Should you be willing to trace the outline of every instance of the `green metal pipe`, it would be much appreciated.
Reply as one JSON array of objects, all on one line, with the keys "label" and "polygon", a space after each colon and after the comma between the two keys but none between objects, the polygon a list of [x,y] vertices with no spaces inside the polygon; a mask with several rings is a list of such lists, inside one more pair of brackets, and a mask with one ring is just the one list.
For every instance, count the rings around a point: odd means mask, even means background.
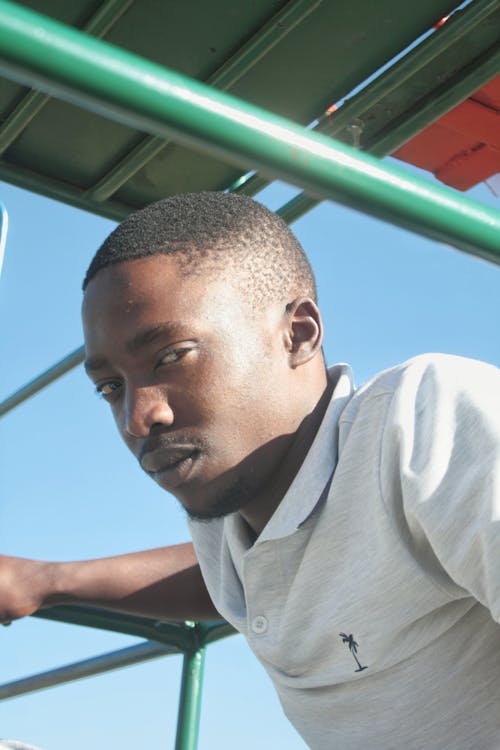
[{"label": "green metal pipe", "polygon": [[216,641],[234,634],[238,632],[227,621],[220,621],[216,622],[200,622],[196,623],[196,628],[200,646],[205,646]]},{"label": "green metal pipe", "polygon": [[105,201],[134,175],[167,146],[169,142],[162,138],[155,136],[147,136],[142,140],[122,159],[110,170],[94,185],[84,193],[84,197],[93,201],[101,202]]},{"label": "green metal pipe", "polygon": [[18,137],[32,120],[43,108],[50,99],[49,95],[36,91],[32,91],[26,94],[4,122],[0,130],[0,155],[4,153],[7,149]]},{"label": "green metal pipe", "polygon": [[131,7],[135,0],[105,0],[85,25],[83,29],[86,33],[102,39],[115,25],[127,10]]},{"label": "green metal pipe", "polygon": [[250,196],[252,196],[270,184],[270,180],[263,177],[259,173],[255,173],[248,176],[251,173],[247,173],[240,176],[228,189],[229,192],[233,192]]},{"label": "green metal pipe", "polygon": [[[344,129],[396,89],[404,86],[406,82],[439,56],[444,54],[453,45],[460,42],[462,38],[473,31],[479,24],[489,21],[492,14],[498,11],[498,0],[476,0],[465,8],[456,12],[446,24],[433,33],[353,97],[346,100],[333,115],[325,113],[319,118],[313,130],[331,137],[341,133]],[[253,195],[267,185],[268,181],[258,174],[254,175],[240,185],[238,181],[228,189],[248,195]],[[382,157],[392,152],[388,144],[386,149],[378,148],[378,139],[370,147],[363,149]],[[289,211],[282,206],[283,216],[290,214],[292,222],[305,211]],[[420,124],[422,128],[435,119],[434,114],[426,111],[427,119],[421,118]],[[394,141],[399,147],[403,123],[399,123]],[[302,204],[310,208],[319,202],[310,198]]]},{"label": "green metal pipe", "polygon": [[36,611],[32,616],[37,618],[80,625],[97,629],[121,633],[156,641],[177,649],[178,653],[195,652],[200,646],[199,634],[194,623],[182,622],[164,622],[96,607],[67,605],[62,605]]},{"label": "green metal pipe", "polygon": [[288,224],[291,224],[314,207],[319,202],[306,193],[305,192],[301,192],[285,204],[278,209],[276,213]]},{"label": "green metal pipe", "polygon": [[[339,133],[375,105],[396,88],[401,86],[424,67],[472,31],[481,23],[491,21],[493,14],[498,14],[499,0],[477,0],[453,15],[450,21],[429,37],[350,100],[346,101],[333,116],[323,115],[314,130],[332,136]],[[475,60],[475,65],[462,77],[462,70],[456,74],[461,76],[458,81],[449,80],[432,96],[411,113],[405,112],[397,123],[391,122],[387,132],[378,133],[363,149],[371,154],[382,157],[389,155],[412,137],[466,98],[500,70],[499,52],[490,50],[480,61]],[[320,202],[303,191],[276,211],[289,224],[297,220]],[[261,190],[265,185],[257,173],[243,185],[242,192],[253,194],[254,186]]]},{"label": "green metal pipe", "polygon": [[199,726],[205,649],[201,648],[195,652],[184,654],[178,713],[175,750],[196,750],[198,742]]},{"label": "green metal pipe", "polygon": [[207,80],[208,84],[223,90],[229,89],[248,72],[280,42],[300,23],[321,4],[323,0],[291,0],[279,11],[212,76]]},{"label": "green metal pipe", "polygon": [[373,155],[382,156],[392,153],[424,129],[429,123],[434,121],[466,99],[493,77],[500,72],[500,42],[478,59],[476,59],[466,72],[460,70],[460,79],[456,82],[448,80],[430,96],[418,103],[411,114],[405,113],[402,123],[391,123],[386,133],[378,134],[373,144],[367,143],[366,147]]},{"label": "green metal pipe", "polygon": [[0,403],[0,417],[2,416],[33,395],[75,367],[83,361],[84,357],[84,346],[77,349],[60,361]]},{"label": "green metal pipe", "polygon": [[108,672],[113,670],[145,662],[156,658],[178,653],[178,650],[153,641],[145,641],[145,642],[112,652],[69,664],[24,678],[6,683],[0,685],[0,701],[78,680]]},{"label": "green metal pipe", "polygon": [[[456,12],[447,23],[429,36],[354,96],[346,100],[333,115],[325,113],[319,118],[313,130],[332,137],[340,133],[396,89],[405,85],[411,78],[460,41],[482,23],[490,21],[492,14],[497,13],[499,7],[498,0],[475,0],[475,2]],[[391,122],[389,134],[382,134],[381,138],[376,137],[363,150],[380,157],[388,155],[403,143],[407,132],[413,131],[414,114],[406,130],[406,112],[395,128]],[[277,211],[290,224],[319,202],[302,193]],[[240,185],[236,182],[230,189],[248,195],[253,195],[269,183],[259,174],[254,174]],[[460,83],[452,91],[448,81],[446,87],[450,107],[458,103],[469,94],[469,90],[464,96],[464,90]],[[442,114],[437,115],[426,106],[425,115],[419,118],[419,128],[424,128]],[[477,87],[485,81],[484,69],[476,81]]]},{"label": "green metal pipe", "polygon": [[84,195],[81,190],[64,182],[41,175],[17,165],[9,165],[6,161],[0,160],[0,178],[23,189],[38,193],[47,197],[93,213],[118,222],[122,221],[134,210],[131,206],[113,201],[107,201],[103,204]]},{"label": "green metal pipe", "polygon": [[[489,20],[489,16],[498,9],[498,0],[477,0],[472,4],[455,13],[448,23],[430,36],[353,98],[346,100],[333,116],[324,114],[319,119],[315,131],[334,136],[397,87],[403,84],[426,65],[471,31],[479,24]],[[16,185],[118,221],[126,217],[130,209],[109,203],[108,197],[112,194],[163,149],[168,142],[159,137],[148,136],[94,186],[84,193],[54,180],[49,182],[16,166],[0,163],[0,177]],[[270,182],[261,175],[255,174],[243,184],[230,189],[253,196]],[[276,29],[288,28],[283,24],[290,18],[279,14],[292,11],[290,6],[295,5],[294,12],[300,10],[294,3],[290,3],[272,19]],[[47,95],[32,91],[23,101],[21,105],[28,105],[31,97],[40,97],[45,101]],[[240,51],[231,58],[234,67],[240,58]],[[99,36],[98,30],[89,27],[87,31]],[[217,71],[210,83],[217,86]],[[4,132],[0,129],[0,145]],[[310,205],[315,205],[317,201],[308,200]],[[222,73],[230,61],[220,69]],[[404,127],[404,123],[400,123],[397,129]],[[93,18],[99,17],[99,10]],[[377,155],[384,155],[379,149]],[[296,213],[295,219],[302,214]],[[399,146],[399,136],[396,141]]]},{"label": "green metal pipe", "polygon": [[331,199],[492,261],[500,262],[500,217],[498,212],[455,195],[451,191],[417,179],[402,170],[386,166],[345,146],[333,147],[327,138],[303,129],[283,119],[119,49],[3,0],[0,4],[0,46],[3,71],[17,80],[32,82],[49,93],[86,107],[136,128],[143,129],[164,137],[176,137],[180,142],[199,148],[222,158],[270,173],[288,182],[301,185],[315,197]]},{"label": "green metal pipe", "polygon": [[[292,0],[274,16],[240,49],[207,79],[206,83],[222,90],[228,90],[296,26],[320,4],[323,0]],[[168,140],[155,136],[148,136],[129,153],[94,186],[86,192],[86,196],[97,201],[104,201],[115,192],[127,181],[168,145]]]},{"label": "green metal pipe", "polygon": [[[333,116],[322,115],[315,130],[333,137],[396,89],[401,87],[424,68],[471,32],[480,24],[489,20],[491,15],[498,11],[499,5],[498,0],[476,0],[465,8],[455,13],[446,24],[433,33],[353,97],[346,100]],[[428,116],[425,126],[436,118]]]},{"label": "green metal pipe", "polygon": [[[49,95],[36,91],[31,91],[25,96],[3,124],[0,130],[0,156],[15,141],[33,119],[51,99]],[[99,38],[105,35],[114,24],[130,6],[134,0],[106,0],[82,29],[87,33],[94,35]]]}]

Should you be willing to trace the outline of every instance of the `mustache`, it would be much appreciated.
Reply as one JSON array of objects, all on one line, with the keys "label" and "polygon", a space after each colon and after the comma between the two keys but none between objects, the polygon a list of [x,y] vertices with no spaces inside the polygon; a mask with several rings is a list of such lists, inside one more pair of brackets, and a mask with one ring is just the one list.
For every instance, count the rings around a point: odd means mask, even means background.
[{"label": "mustache", "polygon": [[185,434],[170,435],[165,433],[147,438],[141,448],[139,459],[141,463],[145,455],[160,450],[182,451],[189,450],[200,450],[204,448],[204,442],[199,438]]}]

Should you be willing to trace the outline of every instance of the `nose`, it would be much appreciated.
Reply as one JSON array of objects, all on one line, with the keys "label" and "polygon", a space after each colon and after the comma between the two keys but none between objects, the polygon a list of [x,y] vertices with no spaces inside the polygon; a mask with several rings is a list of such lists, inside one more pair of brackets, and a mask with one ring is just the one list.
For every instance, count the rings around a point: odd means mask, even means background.
[{"label": "nose", "polygon": [[141,387],[134,389],[128,388],[125,409],[124,429],[127,435],[136,438],[148,437],[153,425],[160,425],[164,427],[170,427],[174,421],[174,415],[165,390],[157,387]]}]

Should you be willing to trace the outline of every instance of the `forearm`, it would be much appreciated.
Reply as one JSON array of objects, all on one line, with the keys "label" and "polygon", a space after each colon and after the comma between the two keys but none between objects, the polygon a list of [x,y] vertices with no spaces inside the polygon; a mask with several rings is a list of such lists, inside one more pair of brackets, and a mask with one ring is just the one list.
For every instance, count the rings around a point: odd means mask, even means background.
[{"label": "forearm", "polygon": [[216,619],[220,617],[212,604],[202,578],[198,563],[191,543],[160,548],[108,558],[61,564],[55,577],[57,590],[44,602],[44,606],[60,603],[89,604],[111,608],[130,613],[162,619],[181,620]]},{"label": "forearm", "polygon": [[2,601],[4,608],[3,619],[11,619],[29,614],[34,610],[60,604],[75,604],[99,606],[133,614],[168,620],[207,620],[220,618],[210,599],[202,578],[192,543],[179,545],[95,560],[61,563],[46,563],[4,557],[0,570],[4,582]]}]

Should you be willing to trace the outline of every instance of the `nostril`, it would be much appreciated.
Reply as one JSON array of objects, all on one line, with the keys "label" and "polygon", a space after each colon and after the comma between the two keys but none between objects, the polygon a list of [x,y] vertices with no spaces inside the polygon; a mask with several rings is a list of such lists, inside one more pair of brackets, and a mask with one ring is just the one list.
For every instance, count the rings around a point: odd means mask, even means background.
[{"label": "nostril", "polygon": [[125,418],[125,430],[128,435],[137,438],[147,437],[154,430],[164,430],[172,425],[174,420],[173,412],[164,389],[154,385],[131,387],[129,383],[127,394]]}]

